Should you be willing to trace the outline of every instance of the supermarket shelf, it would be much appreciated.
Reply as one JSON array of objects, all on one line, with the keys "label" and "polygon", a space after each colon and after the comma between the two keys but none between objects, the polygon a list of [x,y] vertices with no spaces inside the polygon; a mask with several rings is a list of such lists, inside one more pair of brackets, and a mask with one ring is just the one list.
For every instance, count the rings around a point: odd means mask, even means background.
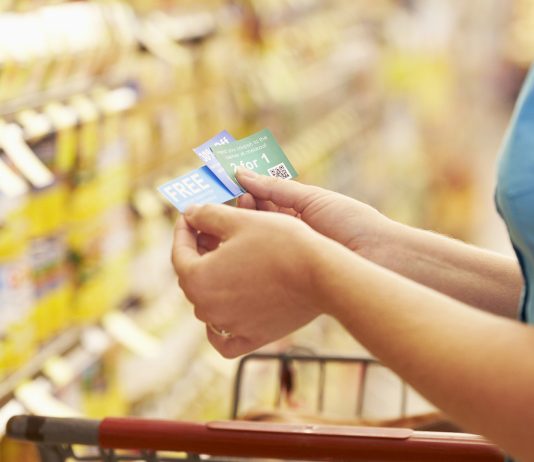
[{"label": "supermarket shelf", "polygon": [[62,355],[75,346],[79,341],[81,330],[78,328],[73,328],[60,334],[44,347],[27,363],[7,378],[0,382],[0,403],[5,402],[12,394],[16,387],[25,381],[31,379],[42,371],[43,367],[47,360],[55,356]]},{"label": "supermarket shelf", "polygon": [[104,354],[117,344],[142,358],[152,359],[159,352],[159,343],[136,324],[134,320],[120,311],[113,311],[104,316],[101,321],[102,327],[94,325],[83,328],[73,328],[59,335],[48,344],[23,367],[0,383],[0,403],[6,402],[21,384],[39,375],[43,375],[49,378],[56,387],[61,388],[72,382],[85,370],[102,358]]},{"label": "supermarket shelf", "polygon": [[316,0],[302,0],[291,3],[291,7],[287,6],[277,9],[271,9],[269,12],[269,17],[265,22],[264,27],[275,29],[292,25],[316,13],[321,12],[321,2]]},{"label": "supermarket shelf", "polygon": [[[133,377],[124,381],[124,391],[130,403],[141,401],[158,390],[164,390],[177,380],[190,364],[190,359],[194,356],[195,352],[205,344],[204,336],[205,326],[191,315],[184,317],[178,325],[170,331],[162,338],[158,358],[138,356],[132,357],[128,363],[124,365],[121,371],[124,377]],[[144,369],[145,373],[141,378],[137,372]]]},{"label": "supermarket shelf", "polygon": [[[300,171],[304,173],[312,168],[318,162],[344,143],[352,139],[357,138],[358,133],[362,132],[365,126],[361,116],[365,111],[365,107],[360,105],[350,102],[342,106],[325,115],[316,123],[310,126],[298,133],[292,138],[285,143],[285,150],[289,157],[293,159],[298,166]],[[365,124],[372,123],[372,120],[366,120]]]},{"label": "supermarket shelf", "polygon": [[193,43],[207,38],[216,32],[216,27],[217,27],[215,19],[219,14],[217,13],[199,12],[194,14],[182,15],[175,17],[169,17],[166,22],[168,34],[172,40],[183,44],[188,43]]},{"label": "supermarket shelf", "polygon": [[140,21],[137,33],[137,39],[142,49],[146,50],[159,59],[172,65],[176,64],[180,65],[180,56],[184,46],[196,44],[211,37],[216,34],[218,25],[216,19],[222,14],[202,12],[174,17],[160,12],[158,14],[150,16]]},{"label": "supermarket shelf", "polygon": [[[169,42],[163,49],[168,51],[168,44],[175,43],[185,44],[194,43],[212,36],[216,32],[217,27],[214,15],[206,13],[198,13],[176,17],[159,17],[157,21],[151,21],[145,20],[145,26],[151,25],[150,30],[159,32],[158,40],[152,40],[143,33],[139,33],[137,38],[139,45],[143,46],[155,56],[161,57],[161,40]],[[24,109],[35,109],[53,101],[63,101],[77,94],[86,93],[100,85],[110,87],[124,85],[128,80],[127,76],[110,78],[104,76],[95,81],[94,77],[64,83],[60,86],[41,91],[28,92],[21,96],[0,102],[0,117],[9,117]],[[146,27],[139,30],[146,30]]]},{"label": "supermarket shelf", "polygon": [[[76,95],[89,93],[91,89],[95,88],[95,83],[93,79],[74,81],[62,86],[39,92],[29,93],[17,98],[4,101],[0,101],[0,117],[8,118],[23,110],[34,109],[40,108],[51,102],[56,101],[62,102]],[[116,79],[112,80],[106,79],[102,79],[96,86],[116,87],[120,85],[124,85],[124,80],[120,81]]]}]

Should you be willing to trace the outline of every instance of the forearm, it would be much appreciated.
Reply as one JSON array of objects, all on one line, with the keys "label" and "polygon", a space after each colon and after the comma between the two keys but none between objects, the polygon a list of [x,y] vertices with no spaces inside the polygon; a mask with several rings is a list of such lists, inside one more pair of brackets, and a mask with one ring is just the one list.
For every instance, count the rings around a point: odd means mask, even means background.
[{"label": "forearm", "polygon": [[362,259],[341,248],[321,253],[317,263],[316,284],[319,298],[328,306],[327,312],[338,320],[371,352],[467,429],[483,434],[525,461],[534,451],[530,430],[534,425],[534,414],[530,410],[534,404],[534,363],[529,359],[534,349],[534,331],[530,327],[477,310]]},{"label": "forearm", "polygon": [[496,314],[516,318],[519,299],[523,282],[519,266],[515,258],[506,257],[429,231],[420,230],[396,223],[392,223],[386,236],[386,241],[375,246],[365,256],[372,261],[417,282],[450,296],[465,303]]}]

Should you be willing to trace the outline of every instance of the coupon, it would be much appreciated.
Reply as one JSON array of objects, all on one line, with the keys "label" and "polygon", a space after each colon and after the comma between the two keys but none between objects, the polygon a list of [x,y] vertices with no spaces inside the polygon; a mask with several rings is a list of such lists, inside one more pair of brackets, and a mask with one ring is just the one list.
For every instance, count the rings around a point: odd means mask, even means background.
[{"label": "coupon", "polygon": [[238,184],[235,174],[237,167],[243,167],[254,171],[259,174],[287,179],[291,179],[297,177],[297,172],[275,139],[271,131],[267,129],[264,129],[241,140],[225,144],[213,145],[211,150],[231,179]]},{"label": "coupon", "polygon": [[214,146],[219,146],[228,144],[236,139],[225,130],[223,130],[212,138],[201,145],[192,149],[204,163],[225,186],[232,193],[236,196],[241,194],[241,189],[229,176],[219,161],[214,155],[210,148]]},{"label": "coupon", "polygon": [[295,178],[297,173],[269,130],[265,129],[242,140],[237,141],[225,130],[215,136],[193,150],[205,164],[203,167],[176,178],[158,187],[158,191],[176,208],[183,213],[188,206],[193,204],[222,203],[227,202],[243,194],[244,190],[239,185],[235,176],[236,169],[240,166],[253,170],[260,174],[287,179]]},{"label": "coupon", "polygon": [[176,178],[158,187],[158,191],[176,208],[183,213],[188,206],[194,204],[202,204],[213,203],[217,204],[226,202],[238,196],[229,191],[207,165],[198,169]]}]

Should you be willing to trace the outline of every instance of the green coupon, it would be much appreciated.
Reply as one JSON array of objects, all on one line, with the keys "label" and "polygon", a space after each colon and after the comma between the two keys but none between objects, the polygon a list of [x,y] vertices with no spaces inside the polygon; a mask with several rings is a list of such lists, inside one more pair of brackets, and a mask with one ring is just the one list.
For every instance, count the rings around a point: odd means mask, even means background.
[{"label": "green coupon", "polygon": [[282,150],[269,129],[264,129],[243,139],[226,144],[210,147],[213,153],[233,181],[238,184],[235,174],[237,167],[244,167],[263,175],[277,177],[284,179],[291,179],[297,177],[298,174]]}]

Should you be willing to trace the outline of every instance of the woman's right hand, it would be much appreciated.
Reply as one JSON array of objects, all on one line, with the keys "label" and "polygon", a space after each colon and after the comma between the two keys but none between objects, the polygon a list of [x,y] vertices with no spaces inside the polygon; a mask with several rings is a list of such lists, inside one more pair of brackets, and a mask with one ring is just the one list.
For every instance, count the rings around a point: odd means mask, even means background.
[{"label": "woman's right hand", "polygon": [[241,184],[248,192],[239,198],[238,205],[243,208],[283,213],[298,217],[316,231],[340,243],[351,250],[380,264],[387,253],[384,245],[395,232],[396,223],[386,217],[370,206],[348,197],[319,187],[262,175],[243,168],[239,168],[236,175]]}]

